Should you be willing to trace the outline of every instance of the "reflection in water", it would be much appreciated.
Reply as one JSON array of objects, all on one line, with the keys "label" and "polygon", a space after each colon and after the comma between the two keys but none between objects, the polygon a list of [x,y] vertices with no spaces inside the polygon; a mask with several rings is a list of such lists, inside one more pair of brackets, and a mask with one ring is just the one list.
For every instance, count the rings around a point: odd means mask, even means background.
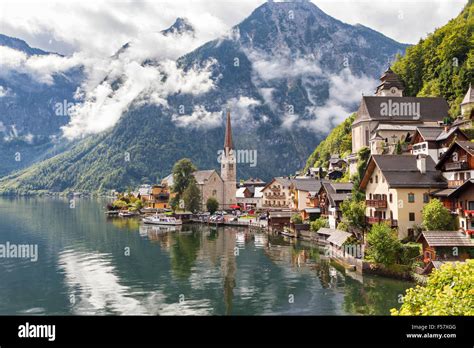
[{"label": "reflection in water", "polygon": [[[105,203],[92,200],[78,200],[75,209],[70,209],[67,200],[42,199],[28,200],[21,199],[9,200],[0,199],[0,240],[20,241],[26,243],[38,243],[40,256],[36,264],[12,260],[0,260],[0,314],[94,314],[197,315],[242,315],[283,314],[290,315],[389,314],[389,309],[398,306],[398,295],[412,284],[375,277],[350,276],[326,259],[314,245],[235,227],[219,228],[202,225],[186,225],[179,229],[141,224],[140,219],[106,218],[101,209]],[[130,251],[129,256],[124,253],[125,247]],[[24,211],[30,212],[24,219]],[[288,301],[291,294],[293,302]]]}]

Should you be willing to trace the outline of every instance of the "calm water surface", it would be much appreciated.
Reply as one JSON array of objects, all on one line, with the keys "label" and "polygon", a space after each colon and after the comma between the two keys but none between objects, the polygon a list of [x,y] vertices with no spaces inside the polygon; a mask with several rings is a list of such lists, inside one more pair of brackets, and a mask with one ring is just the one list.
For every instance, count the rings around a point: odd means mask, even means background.
[{"label": "calm water surface", "polygon": [[144,226],[136,219],[106,218],[103,212],[104,201],[84,199],[76,200],[74,210],[66,199],[30,198],[26,199],[0,199],[0,243],[38,244],[38,259],[36,263],[26,259],[0,258],[0,314],[79,314],[106,315],[110,314],[137,315],[342,315],[350,314],[389,315],[389,308],[400,307],[396,299],[412,284],[383,278],[352,276],[320,256],[320,250],[315,246],[261,233],[251,233],[241,228],[213,228],[195,225],[184,226],[180,232],[163,231],[155,227]]}]

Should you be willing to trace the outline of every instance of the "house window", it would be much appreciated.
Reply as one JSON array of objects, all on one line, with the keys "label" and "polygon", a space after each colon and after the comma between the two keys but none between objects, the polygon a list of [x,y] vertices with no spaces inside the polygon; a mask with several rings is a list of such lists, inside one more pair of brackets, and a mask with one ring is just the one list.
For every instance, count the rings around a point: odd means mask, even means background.
[{"label": "house window", "polygon": [[468,204],[468,210],[474,210],[474,201],[469,201]]},{"label": "house window", "polygon": [[465,225],[464,220],[462,220],[461,222],[461,226],[464,230]]},{"label": "house window", "polygon": [[392,203],[393,201],[393,195],[391,192],[389,195],[389,202]]},{"label": "house window", "polygon": [[369,200],[372,200],[372,193],[370,193],[369,196]]},{"label": "house window", "polygon": [[413,193],[408,193],[408,202],[410,203],[414,203],[415,201],[415,194]]},{"label": "house window", "polygon": [[466,172],[465,175],[466,180],[470,179],[471,177],[471,173],[470,172]]},{"label": "house window", "polygon": [[375,183],[378,183],[378,175],[376,175],[375,178]]},{"label": "house window", "polygon": [[423,196],[423,203],[429,203],[429,197],[428,193],[424,193]]},{"label": "house window", "polygon": [[409,221],[415,221],[415,213],[411,212],[409,214]]},{"label": "house window", "polygon": [[407,230],[408,234],[408,237],[412,239],[414,236],[414,229],[411,228]]},{"label": "house window", "polygon": [[212,193],[213,196],[216,196],[217,192],[216,190],[213,190]]},{"label": "house window", "polygon": [[229,164],[229,170],[233,170],[233,164]]}]

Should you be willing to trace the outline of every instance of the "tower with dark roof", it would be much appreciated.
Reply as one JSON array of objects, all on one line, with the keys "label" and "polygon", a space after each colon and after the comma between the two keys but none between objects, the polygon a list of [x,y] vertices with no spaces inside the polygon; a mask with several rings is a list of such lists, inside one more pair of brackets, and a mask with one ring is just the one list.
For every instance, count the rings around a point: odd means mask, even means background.
[{"label": "tower with dark roof", "polygon": [[383,74],[380,78],[381,84],[377,88],[375,94],[377,96],[381,96],[402,97],[403,95],[404,86],[402,82],[398,75],[392,71],[390,66]]},{"label": "tower with dark roof", "polygon": [[236,204],[236,188],[237,184],[236,173],[236,160],[234,150],[232,135],[231,123],[230,110],[227,110],[226,124],[224,146],[224,150],[221,157],[221,177],[224,183],[223,196],[223,205],[225,209],[230,209],[230,206]]}]

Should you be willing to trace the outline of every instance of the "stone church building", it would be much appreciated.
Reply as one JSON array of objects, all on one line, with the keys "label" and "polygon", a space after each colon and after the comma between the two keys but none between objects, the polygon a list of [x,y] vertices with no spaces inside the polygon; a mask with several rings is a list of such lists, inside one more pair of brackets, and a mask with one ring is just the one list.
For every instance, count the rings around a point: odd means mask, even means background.
[{"label": "stone church building", "polygon": [[220,158],[221,170],[219,175],[216,170],[204,170],[196,171],[194,174],[196,181],[201,192],[201,210],[206,211],[206,202],[210,197],[214,197],[219,203],[219,209],[223,209],[228,210],[237,204],[236,194],[237,186],[237,180],[236,176],[237,170],[232,135],[230,111],[228,109],[227,113],[225,134],[224,147],[223,152]]}]

